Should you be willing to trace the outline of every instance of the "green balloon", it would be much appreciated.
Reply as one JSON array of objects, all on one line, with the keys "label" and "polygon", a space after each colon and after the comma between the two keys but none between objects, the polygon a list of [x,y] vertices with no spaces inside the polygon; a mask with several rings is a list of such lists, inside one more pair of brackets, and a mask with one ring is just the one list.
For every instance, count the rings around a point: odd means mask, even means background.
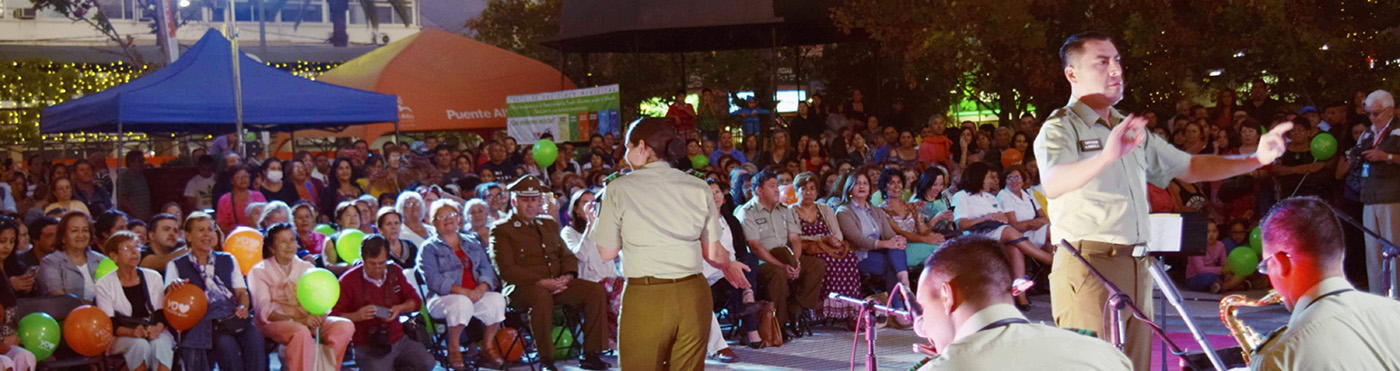
[{"label": "green balloon", "polygon": [[1337,152],[1338,144],[1335,138],[1329,133],[1324,132],[1314,136],[1310,144],[1311,153],[1316,161],[1325,161],[1331,158]]},{"label": "green balloon", "polygon": [[98,265],[96,271],[96,276],[93,278],[94,282],[100,279],[110,272],[114,271],[117,267],[114,261],[110,258],[104,258]]},{"label": "green balloon", "polygon": [[1260,226],[1256,226],[1250,233],[1249,238],[1249,245],[1253,250],[1260,255],[1262,255],[1262,230]]},{"label": "green balloon", "polygon": [[553,141],[546,139],[541,139],[534,143],[532,151],[532,155],[537,164],[542,168],[552,165],[557,158],[558,154],[558,150],[557,146]]},{"label": "green balloon", "polygon": [[314,232],[317,232],[327,236],[333,235],[335,232],[334,228],[327,224],[317,224],[313,229]]},{"label": "green balloon", "polygon": [[709,160],[704,154],[698,154],[690,158],[693,169],[701,169],[709,164]]},{"label": "green balloon", "polygon": [[307,271],[299,280],[297,284],[297,295],[298,301],[309,314],[316,315],[323,315],[329,312],[339,299],[340,289],[336,276],[326,269],[320,268],[314,268]]},{"label": "green balloon", "polygon": [[346,229],[337,236],[335,246],[337,255],[339,260],[345,262],[353,262],[361,258],[361,246],[366,234],[356,229]]},{"label": "green balloon", "polygon": [[20,320],[18,331],[20,342],[23,347],[33,353],[36,359],[41,361],[49,357],[59,346],[61,338],[61,328],[56,320],[48,314],[40,312],[36,312],[27,315]]},{"label": "green balloon", "polygon": [[1227,269],[1238,276],[1247,276],[1256,271],[1260,259],[1258,254],[1253,249],[1243,248],[1236,248],[1227,256]]},{"label": "green balloon", "polygon": [[554,356],[555,359],[567,359],[571,348],[574,342],[572,333],[563,327],[555,327],[552,331],[552,335],[553,343],[555,347]]}]

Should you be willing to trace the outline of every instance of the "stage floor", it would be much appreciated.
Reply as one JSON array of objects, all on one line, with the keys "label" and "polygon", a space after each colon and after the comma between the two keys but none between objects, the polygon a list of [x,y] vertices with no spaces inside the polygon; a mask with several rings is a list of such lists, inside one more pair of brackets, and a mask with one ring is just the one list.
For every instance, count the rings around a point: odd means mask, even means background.
[{"label": "stage floor", "polygon": [[[817,327],[814,336],[803,337],[781,347],[756,350],[736,345],[732,348],[741,359],[738,363],[724,364],[711,360],[706,363],[706,370],[754,371],[759,370],[848,370],[850,365],[854,332],[829,327]],[[876,356],[881,370],[907,370],[924,356],[911,352],[911,344],[922,341],[910,330],[878,329]],[[1203,293],[1183,292],[1186,308],[1197,325],[1201,327],[1215,345],[1227,344],[1232,347],[1235,343],[1219,319],[1218,302],[1222,296]],[[1281,304],[1264,308],[1241,308],[1240,317],[1261,334],[1266,334],[1287,322],[1289,313]],[[1161,302],[1153,301],[1159,323],[1164,314],[1168,316],[1166,329],[1176,341],[1189,343],[1177,343],[1183,348],[1200,349],[1187,333],[1187,329],[1173,310],[1162,308]],[[1027,316],[1031,321],[1053,324],[1050,312],[1049,295],[1032,296],[1033,307]],[[864,369],[865,344],[863,340],[858,346],[856,369]],[[1167,352],[1166,357],[1167,370],[1176,370],[1177,358]],[[1158,351],[1154,356],[1154,369],[1161,369],[1163,355]],[[578,370],[576,360],[560,364],[566,369]],[[1263,296],[1263,291],[1244,292],[1252,298]],[[609,362],[616,364],[616,358],[609,358]],[[1160,300],[1160,291],[1156,297]]]}]

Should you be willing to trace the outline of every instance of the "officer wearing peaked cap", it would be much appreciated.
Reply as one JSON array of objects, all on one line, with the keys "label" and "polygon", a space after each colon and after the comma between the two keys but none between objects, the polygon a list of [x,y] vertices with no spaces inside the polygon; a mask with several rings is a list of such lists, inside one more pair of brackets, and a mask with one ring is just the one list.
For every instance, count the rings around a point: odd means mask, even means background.
[{"label": "officer wearing peaked cap", "polygon": [[[536,177],[525,175],[508,186],[512,208],[509,215],[492,226],[490,236],[495,264],[505,282],[516,286],[510,297],[510,307],[530,310],[530,330],[537,338],[551,334],[553,327],[552,309],[556,304],[582,310],[584,314],[583,333],[584,358],[579,367],[592,370],[606,369],[611,366],[598,357],[606,346],[608,298],[604,287],[596,283],[577,279],[578,261],[558,234],[560,227],[554,219],[543,215],[543,197],[547,190]],[[553,370],[554,344],[549,341],[536,342],[544,369]]]}]

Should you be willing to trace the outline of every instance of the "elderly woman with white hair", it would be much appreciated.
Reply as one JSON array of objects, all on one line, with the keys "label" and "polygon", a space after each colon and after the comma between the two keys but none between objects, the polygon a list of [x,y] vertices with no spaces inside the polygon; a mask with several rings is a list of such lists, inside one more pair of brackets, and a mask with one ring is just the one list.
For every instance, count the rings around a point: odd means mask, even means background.
[{"label": "elderly woman with white hair", "polygon": [[481,320],[486,326],[481,347],[485,365],[499,365],[503,363],[493,341],[496,330],[504,319],[505,307],[505,297],[499,293],[500,283],[491,259],[477,236],[461,233],[462,222],[459,205],[453,200],[441,199],[432,203],[429,214],[438,233],[425,242],[418,257],[418,268],[422,271],[428,292],[427,311],[432,318],[445,319],[448,326],[448,366],[455,370],[464,367],[459,341],[465,327],[474,318]]},{"label": "elderly woman with white hair", "polygon": [[483,247],[490,249],[490,239],[481,236],[489,236],[492,223],[494,220],[488,203],[484,200],[480,198],[475,198],[466,202],[462,209],[462,214],[466,216],[466,227],[469,232],[476,234],[478,239],[482,241]]},{"label": "elderly woman with white hair", "polygon": [[[267,202],[252,202],[247,205],[244,210],[244,223],[239,223],[235,228],[238,226],[244,226],[257,228],[258,224],[255,223],[260,220],[264,210],[268,204]],[[234,230],[231,227],[229,231]]]},{"label": "elderly woman with white hair", "polygon": [[264,230],[272,225],[279,223],[287,223],[291,222],[291,209],[287,204],[281,201],[271,201],[264,207],[261,213],[257,218],[257,225],[259,229]]},{"label": "elderly woman with white hair", "polygon": [[424,223],[426,204],[423,198],[419,193],[412,191],[405,191],[399,195],[393,207],[402,217],[402,222],[399,233],[400,238],[410,241],[416,246],[421,246],[425,240],[435,234],[433,226]]}]

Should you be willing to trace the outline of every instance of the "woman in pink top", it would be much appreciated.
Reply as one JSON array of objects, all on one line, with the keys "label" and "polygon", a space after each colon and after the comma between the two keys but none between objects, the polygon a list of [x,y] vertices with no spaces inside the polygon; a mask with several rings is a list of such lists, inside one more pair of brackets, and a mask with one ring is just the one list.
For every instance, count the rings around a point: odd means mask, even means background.
[{"label": "woman in pink top", "polygon": [[267,202],[262,192],[250,189],[252,183],[250,173],[247,168],[240,165],[229,170],[231,175],[232,190],[220,198],[216,205],[216,215],[217,223],[222,231],[231,231],[238,226],[255,226],[255,221],[249,220],[244,213],[248,204],[256,202]]},{"label": "woman in pink top", "polygon": [[[298,302],[296,286],[301,276],[314,266],[310,263],[296,258],[296,252],[299,246],[292,224],[280,223],[268,228],[263,250],[264,260],[256,264],[248,274],[248,285],[256,310],[255,322],[260,330],[272,341],[286,346],[286,359],[284,363],[288,370],[300,370],[321,369],[325,367],[339,368],[355,329],[352,322],[342,317],[309,314]],[[317,346],[315,329],[318,328],[323,345]]]}]

